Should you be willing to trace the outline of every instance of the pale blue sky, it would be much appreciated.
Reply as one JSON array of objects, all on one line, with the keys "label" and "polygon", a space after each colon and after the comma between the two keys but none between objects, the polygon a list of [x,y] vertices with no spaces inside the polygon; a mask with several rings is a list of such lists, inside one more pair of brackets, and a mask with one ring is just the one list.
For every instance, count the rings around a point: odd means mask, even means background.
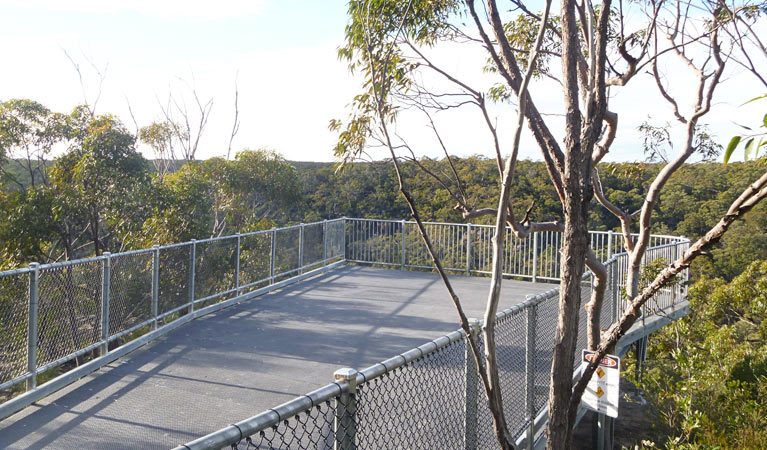
[{"label": "pale blue sky", "polygon": [[[4,0],[0,7],[0,29],[4,66],[0,74],[0,99],[25,97],[39,101],[57,111],[67,112],[84,99],[75,71],[64,53],[64,49],[81,65],[89,101],[95,100],[99,80],[88,59],[101,69],[108,67],[97,112],[118,114],[131,130],[134,126],[127,109],[127,97],[140,127],[162,117],[158,101],[166,102],[169,90],[190,102],[188,85],[194,85],[202,99],[214,98],[211,118],[197,157],[224,156],[232,124],[235,73],[239,76],[241,130],[234,143],[234,150],[244,147],[273,149],[294,160],[331,160],[334,137],[327,129],[329,119],[346,117],[346,106],[358,89],[358,81],[351,77],[334,52],[342,44],[346,15],[346,0],[270,0],[134,0],[129,2],[90,0]],[[650,113],[658,122],[671,115],[662,102],[648,103],[645,97],[653,86],[644,83],[638,90],[617,93],[616,105],[623,104],[621,131],[611,159],[628,160],[641,159],[636,128]],[[492,146],[474,111],[470,117],[457,112],[439,115],[437,124],[443,124],[451,153],[491,155]],[[749,82],[740,77],[729,83],[740,88],[717,98],[719,108],[707,120],[724,141],[736,131],[731,119],[742,116],[745,123],[750,112],[737,107],[751,91]],[[487,76],[480,71],[484,55],[475,49],[437,48],[433,56],[468,79],[487,84]],[[427,155],[438,156],[440,148],[418,115],[404,116],[397,129]],[[532,89],[543,111],[558,112],[559,96],[549,85]],[[495,107],[493,113],[501,124],[510,123],[511,107]],[[520,156],[538,159],[538,151],[527,136]]]}]

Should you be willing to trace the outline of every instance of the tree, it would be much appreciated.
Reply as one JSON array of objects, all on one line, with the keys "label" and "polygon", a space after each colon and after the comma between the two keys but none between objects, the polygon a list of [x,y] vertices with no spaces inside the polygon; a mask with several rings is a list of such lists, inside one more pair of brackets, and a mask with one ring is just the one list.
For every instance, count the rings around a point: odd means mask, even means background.
[{"label": "tree", "polygon": [[[9,182],[17,189],[23,190],[28,186],[35,187],[41,184],[47,184],[46,159],[54,145],[66,139],[65,126],[65,116],[61,114],[52,112],[40,103],[26,99],[13,99],[0,103],[0,173],[5,181]],[[19,177],[6,167],[9,163],[18,167],[24,175],[24,179]]]},{"label": "tree", "polygon": [[144,223],[142,233],[145,244],[178,242],[206,236],[214,237],[236,231],[252,231],[265,227],[264,220],[287,220],[287,207],[298,202],[301,194],[300,181],[293,166],[274,151],[246,149],[238,152],[233,161],[215,158],[187,163],[176,172],[154,180],[155,193],[151,202],[153,211],[150,218]]},{"label": "tree", "polygon": [[[427,247],[457,309],[464,331],[469,331],[467,319],[425,231],[418,210],[400,166],[401,153],[416,155],[406,139],[393,132],[392,125],[406,107],[425,113],[443,150],[445,145],[431,116],[440,111],[464,107],[474,108],[482,116],[492,138],[498,166],[499,194],[496,208],[475,208],[468,200],[460,178],[446,150],[445,155],[453,170],[446,175],[430,174],[450,188],[452,197],[465,219],[493,213],[496,217],[493,269],[483,331],[486,346],[483,360],[473,339],[468,340],[476,358],[494,422],[494,430],[502,448],[514,448],[505,423],[496,362],[493,327],[500,291],[502,245],[507,224],[518,237],[543,229],[563,232],[559,313],[551,375],[548,438],[548,448],[570,448],[577,409],[585,384],[601,358],[597,357],[574,387],[571,380],[581,298],[579,284],[586,264],[597,278],[589,303],[589,346],[603,356],[639,317],[639,308],[665,283],[721,237],[734,220],[767,196],[767,173],[739,195],[720,222],[640,293],[638,287],[640,263],[649,243],[652,213],[665,184],[694,153],[716,153],[699,120],[710,110],[713,95],[720,82],[728,55],[723,54],[721,31],[752,11],[715,1],[700,1],[692,12],[689,4],[657,2],[613,5],[610,0],[598,4],[563,0],[557,15],[547,0],[541,13],[534,13],[521,1],[510,2],[517,12],[505,21],[495,0],[488,0],[482,18],[473,1],[350,1],[346,41],[338,55],[363,76],[363,92],[354,98],[348,122],[331,121],[330,128],[340,131],[336,152],[342,166],[360,156],[371,142],[388,150],[397,173],[400,192],[406,200]],[[668,102],[685,129],[685,141],[677,155],[669,159],[648,187],[635,224],[635,214],[622,211],[604,196],[595,167],[609,151],[617,132],[618,112],[611,110],[608,89],[623,89],[645,69],[649,69],[661,97]],[[606,275],[604,268],[589,248],[587,224],[592,197],[619,219],[630,261],[627,295],[631,308],[603,334],[598,325]],[[533,205],[519,221],[510,202],[521,132],[525,122],[540,149],[562,209],[564,221],[537,222],[532,219]],[[498,76],[498,85],[483,89],[475,88],[437,65],[427,53],[430,48],[444,41],[481,45],[487,53],[489,70]],[[556,78],[562,93],[560,110],[564,119],[564,139],[558,139],[527,88],[533,80]],[[696,98],[691,113],[682,112],[659,68],[659,61],[672,56],[691,70],[696,80],[693,93]],[[498,131],[488,112],[487,97],[517,103],[517,115],[511,128],[513,137],[504,162]],[[629,13],[642,15],[644,21],[631,33],[626,18]],[[663,130],[648,124],[650,137],[664,138]],[[442,79],[442,85],[426,85],[426,74]],[[665,142],[648,140],[651,156]],[[465,19],[474,24],[476,32],[460,23]],[[550,68],[561,64],[561,78]],[[631,236],[634,226],[640,235],[635,241]]]},{"label": "tree", "polygon": [[99,255],[108,248],[108,241],[115,233],[121,236],[120,242],[125,242],[126,235],[132,232],[131,227],[144,221],[138,218],[144,213],[142,198],[149,182],[147,162],[135,149],[135,137],[127,131],[117,117],[109,115],[92,116],[85,106],[76,108],[70,117],[72,144],[67,152],[57,160],[51,171],[51,182],[56,200],[55,213],[64,223],[63,240],[67,259],[71,259],[79,248],[74,246],[82,234],[90,236],[88,241],[92,246],[92,254]]}]

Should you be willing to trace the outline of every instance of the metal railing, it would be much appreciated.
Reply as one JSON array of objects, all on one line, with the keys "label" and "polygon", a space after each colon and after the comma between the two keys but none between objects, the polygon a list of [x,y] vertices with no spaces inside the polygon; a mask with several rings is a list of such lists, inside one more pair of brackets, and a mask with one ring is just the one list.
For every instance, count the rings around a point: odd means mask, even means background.
[{"label": "metal railing", "polygon": [[[30,264],[29,268],[0,272],[0,390],[26,382],[26,393],[0,405],[0,419],[7,416],[36,400],[175,328],[197,317],[266,291],[303,278],[314,269],[339,265],[344,261],[345,230],[344,218],[150,248],[52,264]],[[38,376],[58,367],[61,375],[38,387]]]},{"label": "metal railing", "polygon": [[[349,368],[337,370],[333,383],[269,410],[176,448],[182,450],[238,448],[342,449],[437,448],[493,449],[498,447],[492,428],[492,420],[465,333],[459,330],[358,372]],[[541,428],[540,419],[546,412],[554,335],[558,312],[558,289],[554,288],[497,314],[496,339],[505,411],[510,430],[515,435],[518,446],[530,447]],[[346,259],[350,261],[408,268],[429,268],[424,247],[416,237],[412,222],[357,219],[346,219]],[[488,272],[490,227],[439,223],[425,226],[447,269],[474,274]],[[521,241],[508,237],[504,271],[505,275],[533,279],[555,279],[558,275],[558,235],[544,232]],[[606,259],[608,282],[601,313],[601,328],[607,328],[627,306],[622,295],[629,255],[617,251],[623,243],[617,233],[591,232],[591,242],[596,253]],[[689,246],[689,239],[654,235],[643,264],[663,258],[669,262]],[[644,311],[647,316],[685,299],[686,286],[674,283],[650,302]],[[587,347],[586,310],[580,309],[577,349]],[[589,298],[592,286],[591,275],[587,273],[581,281],[582,298]],[[472,320],[472,333],[482,346],[481,321]],[[573,356],[576,367],[580,353]]]},{"label": "metal railing", "polygon": [[[432,264],[415,222],[367,219],[346,218],[346,261],[406,268],[433,269]],[[425,223],[425,229],[445,269],[470,274],[490,274],[492,262],[492,241],[494,226],[486,225],[443,223]],[[540,280],[559,281],[559,250],[561,246],[561,233],[548,231],[532,233],[524,239],[519,239],[508,228],[505,239],[503,266],[503,275],[536,281]],[[603,262],[623,251],[623,234],[611,231],[590,231],[591,248]],[[655,249],[685,241],[685,238],[662,235],[651,235],[648,247]]]}]

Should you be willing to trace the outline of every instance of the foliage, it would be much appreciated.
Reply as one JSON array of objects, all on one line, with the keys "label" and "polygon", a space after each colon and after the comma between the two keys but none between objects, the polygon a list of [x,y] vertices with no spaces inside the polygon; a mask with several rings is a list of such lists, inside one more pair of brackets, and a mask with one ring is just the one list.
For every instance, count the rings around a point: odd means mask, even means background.
[{"label": "foliage", "polygon": [[64,140],[67,134],[66,115],[54,113],[40,103],[26,99],[13,99],[0,103],[0,185],[7,184],[15,190],[23,189],[27,185],[36,186],[47,182],[45,170],[45,160],[54,145]]},{"label": "foliage", "polygon": [[[105,249],[103,240],[110,236],[102,232],[104,227],[117,234],[122,242],[136,227],[136,223],[143,219],[143,196],[149,181],[147,162],[135,149],[135,139],[115,116],[107,115],[93,117],[83,108],[76,108],[70,117],[72,142],[68,152],[58,159],[50,171],[51,183],[56,201],[53,210],[54,216],[65,217],[78,217],[87,224],[96,255]],[[110,247],[119,250],[120,246]]]},{"label": "foliage", "polygon": [[[760,151],[763,147],[767,148],[767,111],[763,117],[761,123],[759,123],[756,130],[744,125],[740,125],[744,130],[744,134],[735,136],[729,142],[724,155],[724,163],[726,166],[731,156],[739,145],[743,143],[744,158],[747,162],[751,158],[755,159],[759,158]],[[767,99],[767,94],[754,98],[744,104],[759,101],[763,101]]]},{"label": "foliage", "polygon": [[[690,289],[691,314],[680,321],[653,334],[642,385],[674,433],[660,448],[679,449],[721,448],[725,449],[762,448],[767,439],[767,358],[767,260],[752,262],[744,272],[728,283],[722,279],[704,277]],[[646,443],[644,448],[659,448],[654,444]]]},{"label": "foliage", "polygon": [[428,47],[434,45],[437,41],[452,35],[453,29],[448,19],[459,10],[460,2],[449,0],[388,1],[384,0],[364,1],[350,1],[347,14],[350,20],[345,30],[345,45],[338,50],[339,59],[346,62],[352,73],[360,73],[365,81],[362,86],[363,92],[354,97],[346,123],[336,119],[331,120],[329,125],[330,131],[339,131],[339,138],[334,150],[335,155],[341,162],[342,167],[360,157],[363,153],[379,113],[387,121],[392,122],[396,120],[398,110],[391,98],[396,94],[408,92],[414,82],[413,72],[419,66],[410,60],[400,47],[393,44],[405,37],[415,45]]}]

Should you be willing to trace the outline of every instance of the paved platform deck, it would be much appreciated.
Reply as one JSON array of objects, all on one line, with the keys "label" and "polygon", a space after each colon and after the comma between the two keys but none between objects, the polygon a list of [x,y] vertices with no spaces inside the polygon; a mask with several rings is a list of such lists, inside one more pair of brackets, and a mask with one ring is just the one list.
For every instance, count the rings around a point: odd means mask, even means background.
[{"label": "paved platform deck", "polygon": [[[0,427],[0,448],[103,449],[168,449],[250,416],[331,382],[333,372],[342,366],[361,369],[458,328],[456,312],[437,274],[381,269],[358,266],[345,266],[314,278],[214,313],[185,325],[1,422]],[[489,279],[454,275],[452,279],[470,317],[482,317]],[[523,301],[527,295],[547,291],[553,285],[504,280],[502,309]]]}]

